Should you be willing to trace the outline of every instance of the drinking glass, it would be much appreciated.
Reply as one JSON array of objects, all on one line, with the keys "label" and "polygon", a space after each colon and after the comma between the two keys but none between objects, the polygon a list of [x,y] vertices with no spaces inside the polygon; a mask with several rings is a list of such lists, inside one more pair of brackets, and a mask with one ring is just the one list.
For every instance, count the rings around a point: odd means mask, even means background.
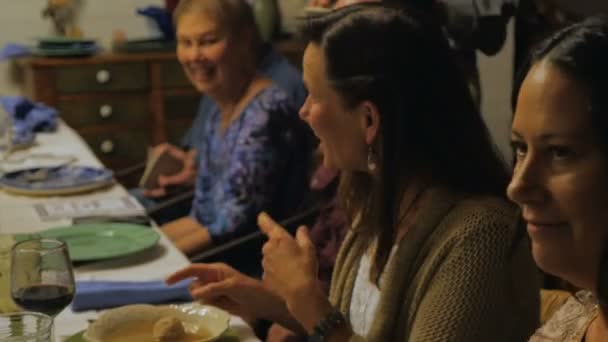
[{"label": "drinking glass", "polygon": [[43,313],[53,317],[62,311],[73,299],[75,288],[72,266],[66,244],[62,241],[51,239],[34,239],[17,243],[11,250],[11,295],[15,303],[24,310]]},{"label": "drinking glass", "polygon": [[41,313],[29,312],[15,312],[17,313],[4,314],[0,314],[0,341],[7,342],[45,342],[54,341],[52,319],[50,316]]}]

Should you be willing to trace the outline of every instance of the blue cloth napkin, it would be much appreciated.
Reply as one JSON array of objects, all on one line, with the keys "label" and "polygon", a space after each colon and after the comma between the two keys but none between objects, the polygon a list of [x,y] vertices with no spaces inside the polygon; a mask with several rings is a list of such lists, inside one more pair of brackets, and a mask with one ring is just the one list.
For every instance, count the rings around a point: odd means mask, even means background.
[{"label": "blue cloth napkin", "polygon": [[124,282],[110,281],[78,281],[76,284],[76,290],[71,309],[75,312],[102,309],[132,304],[157,304],[173,302],[188,302],[193,300],[190,294],[188,287],[193,279],[188,279],[171,286],[166,285],[163,281]]},{"label": "blue cloth napkin", "polygon": [[0,61],[6,60],[8,59],[20,57],[27,56],[31,54],[31,48],[27,46],[21,44],[11,43],[7,43],[0,51]]},{"label": "blue cloth napkin", "polygon": [[159,30],[162,34],[164,39],[173,41],[175,38],[175,31],[171,15],[166,9],[156,6],[150,6],[143,8],[137,8],[137,14],[144,16],[151,19],[155,23]]},{"label": "blue cloth napkin", "polygon": [[24,97],[18,96],[11,97],[9,96],[0,96],[0,104],[9,115],[13,125],[13,144],[17,145],[29,143],[33,141],[35,132],[51,132],[56,130],[57,126],[58,111],[41,103],[36,103],[31,101]]}]

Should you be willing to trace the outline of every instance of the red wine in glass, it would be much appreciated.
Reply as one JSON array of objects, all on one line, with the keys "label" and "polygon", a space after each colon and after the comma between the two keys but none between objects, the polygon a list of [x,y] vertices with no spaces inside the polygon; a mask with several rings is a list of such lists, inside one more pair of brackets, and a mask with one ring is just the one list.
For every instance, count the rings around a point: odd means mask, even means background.
[{"label": "red wine in glass", "polygon": [[73,288],[61,285],[34,285],[18,289],[13,295],[13,300],[18,306],[26,310],[43,313],[53,317],[64,309],[68,305],[71,303],[74,293]]},{"label": "red wine in glass", "polygon": [[61,312],[73,299],[75,287],[72,265],[66,244],[62,241],[51,239],[33,239],[17,243],[11,250],[11,295],[15,303],[24,310],[43,313],[53,317]]}]

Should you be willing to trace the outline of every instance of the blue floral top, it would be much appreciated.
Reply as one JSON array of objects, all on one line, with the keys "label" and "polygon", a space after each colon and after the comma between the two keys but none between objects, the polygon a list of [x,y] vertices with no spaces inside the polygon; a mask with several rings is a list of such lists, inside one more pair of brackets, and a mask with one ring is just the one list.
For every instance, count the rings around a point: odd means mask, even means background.
[{"label": "blue floral top", "polygon": [[256,95],[242,112],[224,131],[220,128],[221,122],[220,111],[216,104],[205,119],[203,140],[199,147],[200,161],[191,215],[199,222],[207,227],[214,241],[221,240],[256,229],[255,221],[258,213],[264,210],[279,219],[292,213],[306,191],[311,152],[310,135],[308,128],[299,118],[297,114],[298,109],[285,91],[275,85],[271,85]]}]

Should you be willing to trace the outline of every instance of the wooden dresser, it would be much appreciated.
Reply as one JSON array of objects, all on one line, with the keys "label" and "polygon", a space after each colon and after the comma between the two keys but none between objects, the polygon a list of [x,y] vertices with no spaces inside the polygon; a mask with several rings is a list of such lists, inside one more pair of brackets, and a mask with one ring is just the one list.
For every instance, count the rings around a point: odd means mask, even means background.
[{"label": "wooden dresser", "polygon": [[26,58],[18,60],[17,64],[23,76],[24,95],[57,108],[62,119],[79,132],[102,162],[111,169],[118,170],[145,161],[147,147],[167,141],[177,143],[194,118],[201,95],[190,84],[177,61],[174,53],[140,53],[136,54],[103,54],[86,58]]}]

